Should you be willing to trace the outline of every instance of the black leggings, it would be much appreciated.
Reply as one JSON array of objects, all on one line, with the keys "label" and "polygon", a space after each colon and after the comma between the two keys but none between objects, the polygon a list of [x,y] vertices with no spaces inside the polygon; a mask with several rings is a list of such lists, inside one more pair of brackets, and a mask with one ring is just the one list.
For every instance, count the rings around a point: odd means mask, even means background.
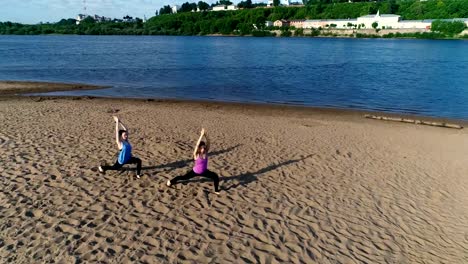
[{"label": "black leggings", "polygon": [[141,163],[142,163],[140,159],[135,157],[131,157],[126,163],[122,164],[119,163],[118,160],[116,161],[114,165],[110,166],[102,166],[102,168],[104,171],[109,170],[118,170],[122,168],[124,164],[137,164],[137,175],[141,175]]},{"label": "black leggings", "polygon": [[201,176],[209,178],[213,180],[214,182],[215,193],[219,191],[219,176],[215,173],[209,170],[206,170],[204,173],[200,174],[197,173],[192,170],[191,169],[188,173],[183,176],[178,176],[170,180],[171,185],[176,184],[178,181],[183,180],[188,180],[192,178],[197,176]]}]

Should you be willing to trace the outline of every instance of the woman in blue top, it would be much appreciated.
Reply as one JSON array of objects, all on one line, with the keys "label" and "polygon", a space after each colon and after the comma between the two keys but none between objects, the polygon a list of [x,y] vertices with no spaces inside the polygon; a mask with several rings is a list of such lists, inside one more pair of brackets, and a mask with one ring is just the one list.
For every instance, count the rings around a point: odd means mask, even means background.
[{"label": "woman in blue top", "polygon": [[[139,158],[133,157],[131,153],[132,147],[128,141],[128,130],[120,120],[115,115],[113,117],[116,123],[115,129],[116,133],[116,142],[120,151],[117,160],[113,166],[99,166],[98,168],[101,173],[105,173],[106,170],[119,170],[123,165],[128,164],[137,164],[137,173],[136,177],[139,178],[141,177],[141,161]],[[119,130],[119,124],[122,126],[123,130]]]}]

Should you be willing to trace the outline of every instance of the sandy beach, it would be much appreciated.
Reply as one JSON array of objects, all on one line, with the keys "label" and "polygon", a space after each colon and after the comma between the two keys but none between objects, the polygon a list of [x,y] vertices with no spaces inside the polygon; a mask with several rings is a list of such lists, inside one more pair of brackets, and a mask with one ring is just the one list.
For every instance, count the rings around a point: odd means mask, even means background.
[{"label": "sandy beach", "polygon": [[[60,98],[0,97],[0,178],[3,185],[0,192],[0,263],[86,263],[90,262],[121,263],[139,262],[144,263],[468,263],[468,133],[466,129],[452,129],[365,119],[362,113],[289,107],[190,102],[85,98]],[[213,194],[211,182],[201,178],[169,188],[165,184],[168,179],[185,173],[193,164],[190,156],[202,125],[208,131],[212,142],[209,168],[220,175],[221,194]],[[124,170],[99,174],[96,167],[103,162],[113,163],[118,152],[115,142],[112,115],[117,115],[128,125],[134,154],[143,160],[143,177],[136,180],[134,167],[126,165]]]}]

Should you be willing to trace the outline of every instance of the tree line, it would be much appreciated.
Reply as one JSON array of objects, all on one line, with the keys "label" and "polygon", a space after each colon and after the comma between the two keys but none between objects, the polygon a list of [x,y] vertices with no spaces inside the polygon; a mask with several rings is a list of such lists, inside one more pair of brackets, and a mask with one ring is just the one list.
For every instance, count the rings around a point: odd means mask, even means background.
[{"label": "tree line", "polygon": [[[200,1],[197,3],[193,2],[191,3],[187,2],[183,3],[179,9],[175,13],[191,12],[202,11],[207,11],[215,6],[220,5],[232,5],[233,3],[227,0],[222,0],[210,5],[204,1]],[[259,7],[264,7],[267,5],[264,3],[254,3],[250,0],[246,0],[238,3],[237,7],[241,9],[249,9]],[[170,5],[164,5],[160,10],[155,13],[156,15],[171,14],[175,12]]]},{"label": "tree line", "polygon": [[[208,4],[202,1],[195,3],[185,2],[178,13],[172,14],[159,11],[157,16],[152,17],[144,23],[140,18],[133,22],[96,22],[90,16],[77,25],[75,19],[63,19],[56,23],[49,23],[34,25],[27,25],[9,22],[0,23],[0,34],[74,34],[97,35],[199,35],[214,34],[237,35],[270,35],[265,27],[265,21],[273,21],[281,19],[342,19],[355,18],[363,15],[374,14],[378,11],[382,14],[396,14],[401,15],[402,19],[410,20],[458,18],[468,17],[468,1],[452,0],[430,0],[422,2],[418,0],[390,0],[371,2],[365,1],[359,2],[355,0],[351,3],[345,2],[341,3],[341,0],[308,0],[302,7],[287,7],[261,8],[254,6],[250,0],[246,0],[237,4],[244,8],[236,11],[229,11],[207,12]],[[212,5],[223,4],[232,4],[227,0],[222,0]],[[193,12],[194,8],[206,11]],[[161,9],[167,9],[167,5]]]}]

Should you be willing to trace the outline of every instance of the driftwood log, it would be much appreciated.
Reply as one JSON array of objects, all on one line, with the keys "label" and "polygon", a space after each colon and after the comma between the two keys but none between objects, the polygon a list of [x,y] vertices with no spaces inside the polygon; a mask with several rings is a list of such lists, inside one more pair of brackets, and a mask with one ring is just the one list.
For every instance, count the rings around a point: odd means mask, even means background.
[{"label": "driftwood log", "polygon": [[463,129],[463,126],[456,124],[441,122],[436,122],[413,119],[395,117],[379,116],[367,114],[366,113],[365,118],[367,118],[381,120],[399,122],[409,123],[426,125],[433,126],[449,128],[458,129]]}]

